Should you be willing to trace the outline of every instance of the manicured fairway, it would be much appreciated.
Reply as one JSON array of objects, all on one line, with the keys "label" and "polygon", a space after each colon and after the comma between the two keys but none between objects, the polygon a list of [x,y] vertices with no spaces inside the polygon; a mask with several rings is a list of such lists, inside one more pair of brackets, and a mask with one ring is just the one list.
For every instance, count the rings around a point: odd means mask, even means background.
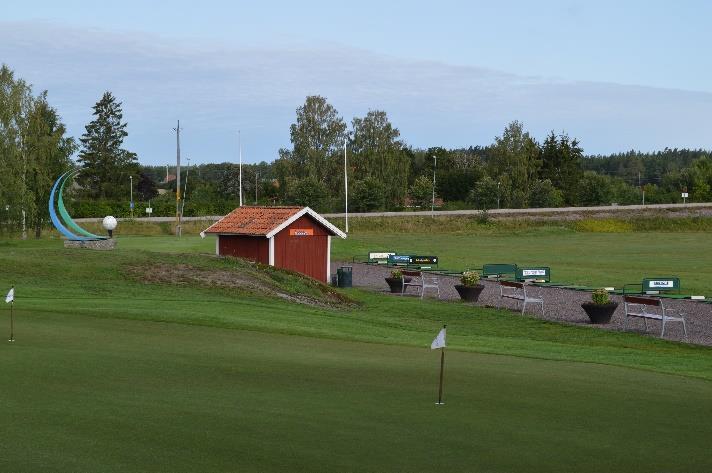
[{"label": "manicured fairway", "polygon": [[[17,343],[0,345],[3,369],[0,385],[3,406],[1,471],[10,471],[450,471],[708,471],[712,466],[709,450],[712,428],[706,420],[712,415],[712,384],[704,381],[600,365],[448,352],[445,407],[434,406],[438,355],[427,349],[369,344],[202,327],[42,313],[24,318]],[[654,440],[665,437],[667,448],[657,448]]]},{"label": "manicured fairway", "polygon": [[624,284],[639,282],[645,276],[655,277],[675,275],[681,277],[684,293],[712,295],[712,237],[705,232],[677,233],[655,232],[625,233],[583,233],[545,228],[532,228],[525,232],[468,235],[464,234],[437,234],[422,233],[400,234],[374,233],[352,233],[347,240],[334,241],[332,259],[348,261],[355,255],[365,257],[369,251],[393,250],[406,254],[410,252],[439,256],[441,265],[447,269],[460,270],[479,267],[486,263],[515,263],[521,265],[546,265],[551,267],[553,281],[578,284],[620,287]]},{"label": "manicured fairway", "polygon": [[[706,420],[712,413],[712,350],[635,335],[548,323],[506,311],[348,291],[358,305],[340,309],[314,307],[207,283],[149,282],[152,272],[181,264],[186,271],[255,271],[247,265],[211,257],[214,241],[190,237],[136,237],[119,240],[120,249],[108,253],[64,250],[59,241],[0,242],[0,288],[16,284],[17,343],[0,342],[0,405],[2,409],[0,471],[562,471],[706,471],[712,469],[712,428]],[[427,348],[443,322],[449,324],[445,407],[435,407],[438,355]],[[305,290],[299,281],[277,274],[274,280],[284,291]],[[2,305],[0,315],[7,323],[7,306]],[[665,448],[656,447],[655,439],[665,439]]]}]

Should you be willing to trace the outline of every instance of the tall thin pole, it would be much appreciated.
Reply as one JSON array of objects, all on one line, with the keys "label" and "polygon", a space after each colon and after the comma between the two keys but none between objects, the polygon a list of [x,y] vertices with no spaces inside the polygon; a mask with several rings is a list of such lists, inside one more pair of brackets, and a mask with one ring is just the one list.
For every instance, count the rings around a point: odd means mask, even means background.
[{"label": "tall thin pole", "polygon": [[242,157],[241,136],[241,132],[242,131],[238,130],[239,150],[239,206],[242,207],[243,205],[242,182]]},{"label": "tall thin pole", "polygon": [[348,184],[347,161],[347,143],[345,139],[344,144],[344,174],[345,196],[345,230],[347,234],[349,232],[348,219]]},{"label": "tall thin pole", "polygon": [[441,348],[441,357],[440,370],[439,385],[438,400],[437,404],[441,405],[443,404],[442,399],[443,387],[444,365],[444,359],[445,347]]},{"label": "tall thin pole", "polygon": [[133,176],[130,176],[130,210],[131,218],[135,217],[134,216],[134,206],[132,193],[133,185]]},{"label": "tall thin pole", "polygon": [[177,158],[176,173],[176,234],[179,238],[181,235],[181,202],[180,169],[180,122],[178,119],[177,126],[174,130],[176,131]]},{"label": "tall thin pole", "polygon": [[258,181],[259,173],[256,169],[255,174],[255,205],[257,205],[258,199]]},{"label": "tall thin pole", "polygon": [[181,206],[181,221],[184,215],[184,209],[187,193],[187,188],[188,178],[190,166],[190,158],[187,158],[187,161],[186,176],[184,185],[183,198]]},{"label": "tall thin pole", "polygon": [[[11,331],[9,340],[10,342],[14,342],[14,316],[13,312],[14,304],[14,292],[13,294],[13,300],[10,301],[10,316],[11,322],[10,327]],[[12,286],[12,289],[14,289],[14,286]]]},{"label": "tall thin pole", "polygon": [[433,177],[432,197],[431,210],[431,216],[434,216],[434,201],[435,197],[436,173],[437,160],[437,156],[433,156],[434,160]]}]

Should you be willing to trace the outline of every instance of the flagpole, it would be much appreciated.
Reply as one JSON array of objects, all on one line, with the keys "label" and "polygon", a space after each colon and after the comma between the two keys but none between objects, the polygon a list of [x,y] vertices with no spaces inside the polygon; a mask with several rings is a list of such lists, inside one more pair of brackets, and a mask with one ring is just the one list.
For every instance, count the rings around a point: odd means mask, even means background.
[{"label": "flagpole", "polygon": [[[14,291],[13,293],[13,298],[10,302],[10,310],[11,322],[10,326],[11,330],[9,342],[14,342],[14,316],[13,312],[14,302]],[[15,289],[13,285],[11,290]]]},{"label": "flagpole", "polygon": [[[444,369],[445,346],[441,348],[440,371],[439,383],[438,400],[437,405],[444,405],[444,402],[442,402],[443,383]],[[445,329],[447,325],[443,325],[443,329]]]}]

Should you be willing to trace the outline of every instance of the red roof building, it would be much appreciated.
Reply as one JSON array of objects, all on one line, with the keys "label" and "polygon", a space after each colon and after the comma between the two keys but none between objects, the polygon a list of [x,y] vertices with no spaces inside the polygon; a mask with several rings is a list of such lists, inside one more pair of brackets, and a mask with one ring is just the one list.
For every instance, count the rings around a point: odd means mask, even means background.
[{"label": "red roof building", "polygon": [[278,207],[244,206],[236,209],[205,230],[205,234],[216,234],[216,255],[235,256],[298,272],[324,282],[328,282],[330,267],[331,236],[346,238],[346,234],[308,207]]}]

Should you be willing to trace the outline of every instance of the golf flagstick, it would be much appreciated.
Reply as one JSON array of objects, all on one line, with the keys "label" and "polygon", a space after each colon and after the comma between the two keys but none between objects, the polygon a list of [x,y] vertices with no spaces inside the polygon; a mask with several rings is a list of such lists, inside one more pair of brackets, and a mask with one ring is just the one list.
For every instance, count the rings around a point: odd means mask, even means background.
[{"label": "golf flagstick", "polygon": [[5,301],[6,303],[10,303],[10,336],[9,341],[14,343],[14,315],[13,311],[14,305],[14,286],[12,286],[10,290],[6,296]]},{"label": "golf flagstick", "polygon": [[431,344],[431,349],[441,349],[440,372],[439,381],[438,400],[435,405],[444,405],[444,402],[442,400],[443,384],[444,368],[444,356],[446,344],[446,329],[447,325],[445,324]]},{"label": "golf flagstick", "polygon": [[10,342],[14,342],[14,313],[13,315],[14,299],[10,304],[11,325]]}]

